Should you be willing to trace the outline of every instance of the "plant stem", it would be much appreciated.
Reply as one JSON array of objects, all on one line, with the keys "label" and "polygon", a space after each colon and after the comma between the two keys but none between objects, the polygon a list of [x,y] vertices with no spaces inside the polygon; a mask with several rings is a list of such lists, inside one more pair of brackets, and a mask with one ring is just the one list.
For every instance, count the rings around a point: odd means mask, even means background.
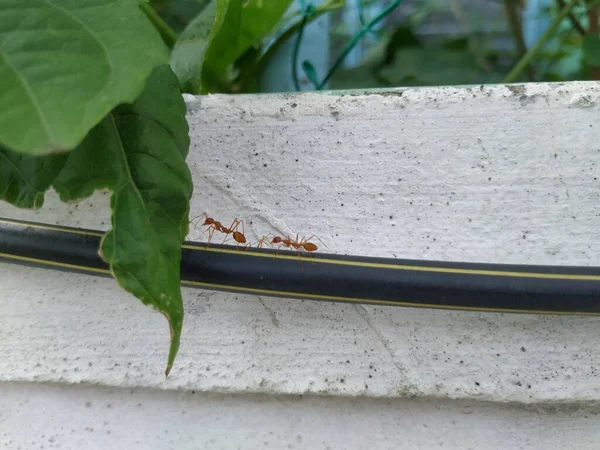
[{"label": "plant stem", "polygon": [[177,34],[173,30],[159,15],[149,3],[143,2],[140,5],[140,7],[150,21],[154,26],[161,36],[164,42],[169,49],[173,49],[178,39]]},{"label": "plant stem", "polygon": [[[505,9],[509,25],[515,40],[519,58],[522,58],[527,53],[527,49],[522,28],[522,22],[520,16],[520,9],[519,0],[505,0]],[[526,68],[529,81],[534,81],[535,77],[534,70],[531,64],[527,64]]]},{"label": "plant stem", "polygon": [[571,11],[574,6],[579,3],[579,0],[573,0],[563,8],[545,32],[538,40],[520,60],[506,77],[503,81],[503,83],[511,83],[518,78],[521,73],[525,70],[527,66],[538,54],[550,38],[554,35],[560,24]]},{"label": "plant stem", "polygon": [[325,77],[317,87],[317,90],[321,90],[325,85],[329,79],[338,68],[342,64],[346,57],[352,50],[364,35],[370,31],[372,27],[373,27],[382,20],[404,0],[395,0],[377,16],[361,29],[349,43],[330,69]]},{"label": "plant stem", "polygon": [[292,75],[295,91],[300,91],[301,90],[298,77],[298,73],[297,64],[299,52],[300,45],[302,40],[308,17],[308,15],[304,15],[301,22],[299,31],[297,35],[293,51],[292,64]]},{"label": "plant stem", "polygon": [[[581,36],[585,36],[586,35],[586,31],[576,17],[571,13],[569,13],[568,16],[570,22],[571,22],[572,26]],[[557,0],[557,3],[560,9],[564,8],[566,4],[564,0]]]},{"label": "plant stem", "polygon": [[[238,92],[245,92],[258,77],[266,65],[277,51],[302,27],[303,18],[289,27],[266,51],[262,57],[258,60],[256,64],[249,69],[239,84]],[[330,0],[325,4],[317,7],[315,13],[309,17],[306,17],[306,21],[305,26],[317,19],[322,15],[329,12],[342,7],[344,3],[337,0]],[[294,18],[288,20],[284,19],[285,24]],[[302,13],[294,13],[295,16]]]}]

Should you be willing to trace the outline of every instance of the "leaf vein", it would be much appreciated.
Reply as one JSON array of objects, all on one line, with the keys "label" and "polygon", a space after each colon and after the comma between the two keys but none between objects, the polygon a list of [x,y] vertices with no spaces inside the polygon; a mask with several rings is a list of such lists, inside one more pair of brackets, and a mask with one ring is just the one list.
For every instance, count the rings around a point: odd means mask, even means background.
[{"label": "leaf vein", "polygon": [[37,113],[43,128],[47,134],[50,139],[54,142],[56,141],[56,137],[52,131],[46,117],[43,113],[41,107],[38,102],[29,83],[11,63],[8,56],[5,52],[0,52],[0,57],[2,57],[6,64],[6,67],[12,71],[20,82],[27,93],[27,98],[29,99]]},{"label": "leaf vein", "polygon": [[6,157],[2,151],[0,151],[0,155],[20,176],[24,182],[29,188],[32,193],[36,191],[34,187],[27,178],[18,167],[14,165],[10,159]]}]

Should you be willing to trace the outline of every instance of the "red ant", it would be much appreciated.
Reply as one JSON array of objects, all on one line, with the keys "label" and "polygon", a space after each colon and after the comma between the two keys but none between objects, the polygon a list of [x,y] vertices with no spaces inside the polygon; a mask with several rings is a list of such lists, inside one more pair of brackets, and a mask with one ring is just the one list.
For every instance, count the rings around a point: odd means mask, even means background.
[{"label": "red ant", "polygon": [[[244,232],[244,225],[242,220],[234,219],[230,227],[224,227],[220,221],[217,221],[210,217],[205,214],[206,218],[202,226],[208,226],[209,236],[208,243],[210,243],[215,230],[224,233],[225,237],[223,243],[226,241],[230,234],[231,234],[234,240],[239,244],[246,244],[247,241]],[[242,232],[236,231],[240,224],[242,225]]]},{"label": "red ant", "polygon": [[298,251],[298,255],[300,258],[300,250],[303,250],[308,253],[318,250],[317,245],[309,241],[314,238],[317,238],[321,242],[328,248],[321,239],[314,235],[308,238],[304,238],[300,241],[297,233],[296,239],[292,240],[289,236],[284,237],[276,236],[269,242],[267,236],[264,236],[259,242],[257,246],[262,247],[263,243],[275,244],[280,244],[278,251],[281,247],[294,248]]}]

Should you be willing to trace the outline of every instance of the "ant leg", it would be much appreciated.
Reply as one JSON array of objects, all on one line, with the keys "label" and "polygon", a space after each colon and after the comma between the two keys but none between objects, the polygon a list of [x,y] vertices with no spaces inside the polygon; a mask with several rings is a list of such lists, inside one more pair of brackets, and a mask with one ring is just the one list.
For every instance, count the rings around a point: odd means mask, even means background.
[{"label": "ant leg", "polygon": [[251,243],[249,242],[248,242],[244,244],[238,244],[238,247],[240,247],[240,246],[245,249],[251,247]]},{"label": "ant leg", "polygon": [[209,235],[207,243],[207,247],[209,246],[214,233],[216,229],[217,228],[213,225],[209,225],[211,226],[208,226],[208,235]]},{"label": "ant leg", "polygon": [[266,244],[273,248],[273,246],[269,240],[269,235],[265,235],[259,240],[257,244],[257,248],[262,248],[263,245]]},{"label": "ant leg", "polygon": [[282,243],[283,244],[278,245],[280,246],[278,247],[276,252],[275,255],[277,257],[279,252],[282,247],[287,247],[286,245]]},{"label": "ant leg", "polygon": [[195,230],[197,230],[198,222],[194,222],[204,216],[208,216],[207,215],[206,213],[199,214],[201,215],[196,216],[190,220],[190,224],[192,224],[193,225]]},{"label": "ant leg", "polygon": [[228,239],[230,234],[233,234],[234,230],[235,232],[236,230],[239,225],[240,221],[237,218],[233,220],[233,221],[229,228],[226,229],[225,233],[225,237],[222,243],[223,245]]},{"label": "ant leg", "polygon": [[301,248],[299,245],[296,249],[298,254],[298,260],[301,266],[301,270],[303,273],[304,269],[303,262],[301,258]]}]

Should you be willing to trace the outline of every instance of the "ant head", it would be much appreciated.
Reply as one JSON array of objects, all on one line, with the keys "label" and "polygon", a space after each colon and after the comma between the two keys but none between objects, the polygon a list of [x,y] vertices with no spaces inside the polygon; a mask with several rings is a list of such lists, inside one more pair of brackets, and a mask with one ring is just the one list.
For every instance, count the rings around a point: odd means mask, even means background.
[{"label": "ant head", "polygon": [[214,219],[209,217],[207,217],[204,222],[203,224],[204,226],[209,225],[211,225],[215,223]]},{"label": "ant head", "polygon": [[280,243],[282,242],[282,238],[278,236],[276,236],[272,239],[271,243],[275,244]]}]

